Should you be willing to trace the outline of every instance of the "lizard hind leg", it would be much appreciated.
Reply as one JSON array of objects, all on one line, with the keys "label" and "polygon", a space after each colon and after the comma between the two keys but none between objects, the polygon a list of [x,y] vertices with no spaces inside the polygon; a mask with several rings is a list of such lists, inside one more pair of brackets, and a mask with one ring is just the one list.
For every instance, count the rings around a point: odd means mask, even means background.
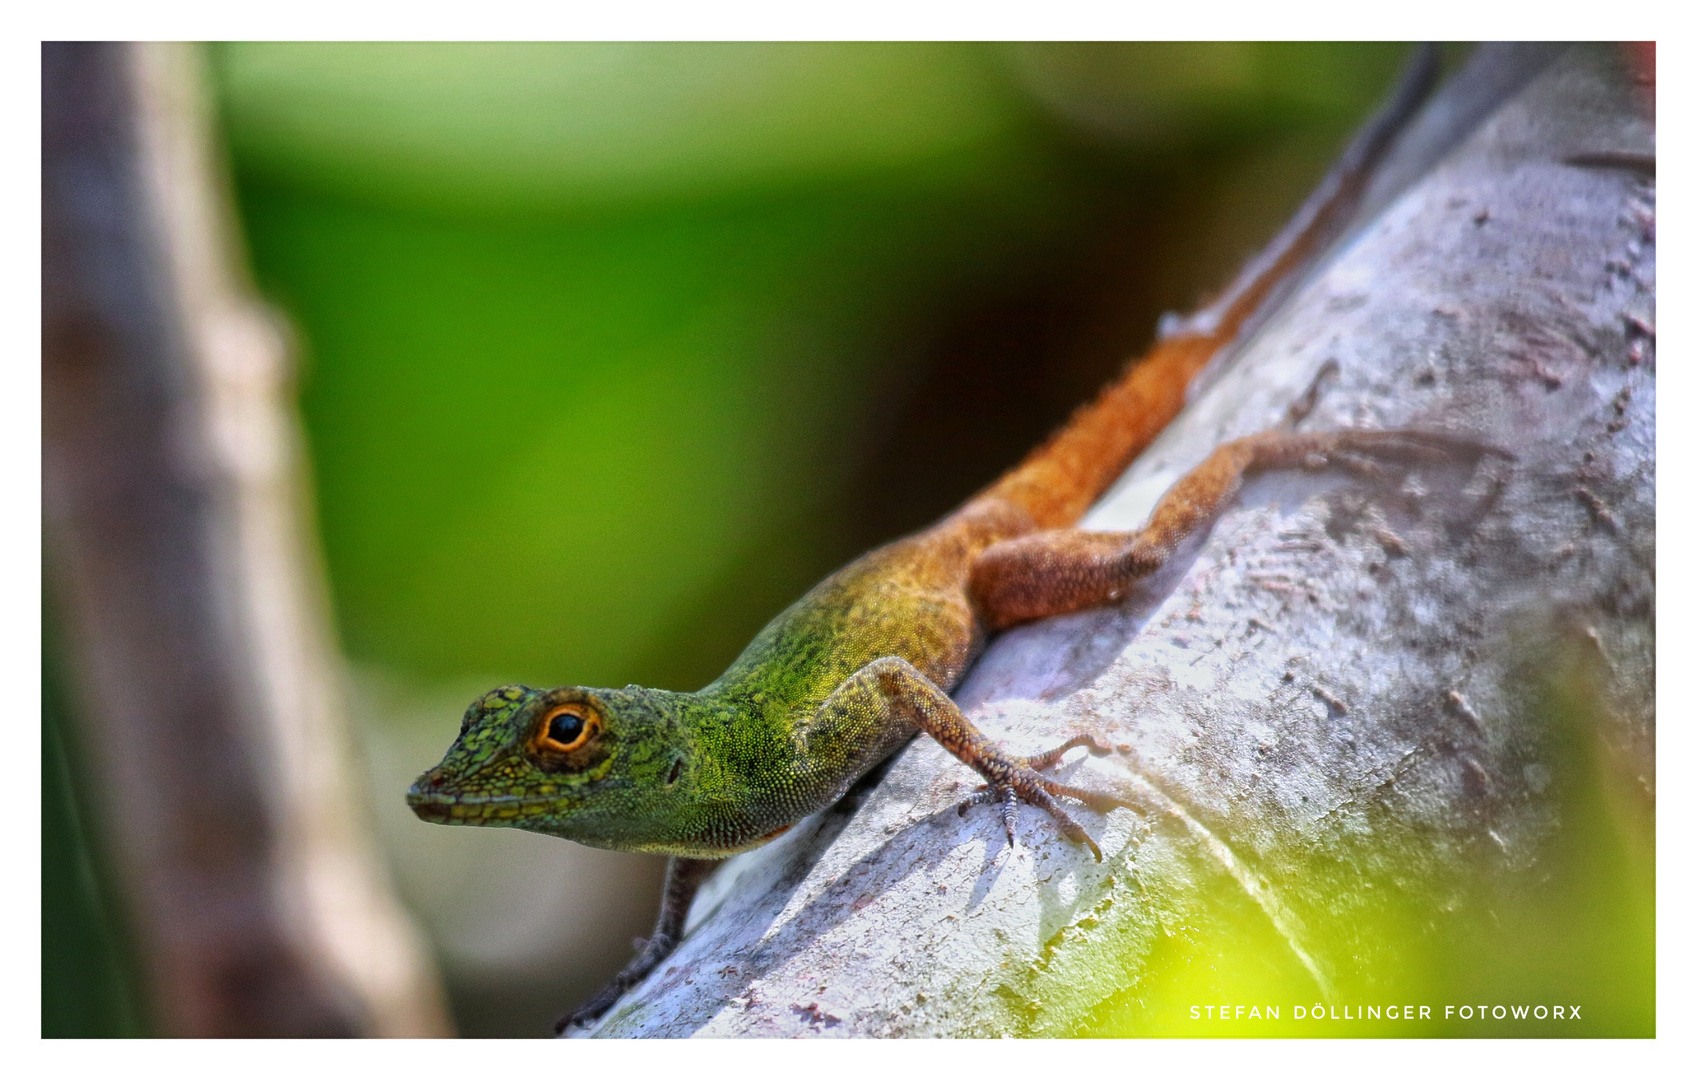
[{"label": "lizard hind leg", "polygon": [[1309,433],[1278,429],[1225,442],[1176,482],[1159,500],[1144,528],[1133,532],[1099,532],[1069,528],[1039,532],[992,544],[979,554],[971,569],[970,588],[975,607],[992,630],[1113,601],[1166,563],[1184,540],[1207,530],[1249,474],[1276,469],[1342,468],[1370,480],[1381,480],[1393,467],[1448,462],[1471,464],[1488,454],[1512,460],[1512,454],[1461,436],[1416,430],[1343,430]]},{"label": "lizard hind leg", "polygon": [[[889,655],[865,665],[844,683],[875,687],[877,697],[896,719],[911,722],[983,777],[987,785],[964,802],[960,809],[986,802],[1000,802],[1004,826],[1013,844],[1017,804],[1022,801],[1046,812],[1064,837],[1089,848],[1098,862],[1102,858],[1099,846],[1063,809],[1054,796],[1077,799],[1098,812],[1135,805],[1110,795],[1079,789],[1042,775],[1040,770],[1052,767],[1064,752],[1081,745],[1100,755],[1110,749],[1091,736],[1078,736],[1052,751],[1027,758],[1005,752],[991,742],[964,715],[948,695],[908,661]],[[842,700],[852,700],[859,695],[844,695]]]}]

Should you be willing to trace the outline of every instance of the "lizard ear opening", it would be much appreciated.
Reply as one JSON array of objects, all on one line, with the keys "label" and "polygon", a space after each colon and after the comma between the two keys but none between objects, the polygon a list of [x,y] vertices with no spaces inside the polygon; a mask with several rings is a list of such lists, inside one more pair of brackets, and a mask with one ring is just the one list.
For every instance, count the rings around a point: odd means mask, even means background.
[{"label": "lizard ear opening", "polygon": [[586,745],[599,726],[599,720],[587,705],[580,703],[571,703],[559,706],[545,713],[538,726],[535,742],[536,748],[557,753],[567,753],[575,751]]}]

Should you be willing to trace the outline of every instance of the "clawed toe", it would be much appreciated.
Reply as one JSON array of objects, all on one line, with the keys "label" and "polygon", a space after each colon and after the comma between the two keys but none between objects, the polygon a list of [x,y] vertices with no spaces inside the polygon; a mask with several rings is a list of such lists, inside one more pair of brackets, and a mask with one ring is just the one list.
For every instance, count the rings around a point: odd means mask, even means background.
[{"label": "clawed toe", "polygon": [[981,786],[972,794],[961,800],[956,807],[957,813],[964,817],[968,810],[976,806],[995,801],[998,797],[987,784]]},{"label": "clawed toe", "polygon": [[1514,460],[1513,453],[1468,437],[1442,432],[1411,429],[1369,431],[1351,430],[1337,432],[1340,448],[1362,454],[1369,454],[1392,460],[1436,462],[1461,460],[1475,461],[1488,455]]},{"label": "clawed toe", "polygon": [[1079,747],[1084,747],[1094,756],[1103,756],[1112,752],[1112,747],[1093,735],[1081,734],[1073,737],[1061,745],[1043,753],[1029,757],[1016,759],[1027,768],[1036,771],[1042,771],[1056,766],[1067,751]]},{"label": "clawed toe", "polygon": [[1108,794],[1050,781],[1043,784],[1051,793],[1074,799],[1082,803],[1094,812],[1105,814],[1116,808],[1133,808],[1134,804],[1127,800]]},{"label": "clawed toe", "polygon": [[[580,1023],[581,1010],[576,1010],[560,1017],[555,1023],[554,1032],[556,1036],[564,1034],[569,1028]],[[582,1022],[587,1023],[590,1018],[586,1017]]]},{"label": "clawed toe", "polygon": [[[1023,801],[1047,813],[1065,838],[1088,848],[1099,863],[1102,859],[1101,850],[1094,840],[1051,796],[1056,795],[1077,800],[1099,814],[1132,804],[1116,797],[1075,787],[1044,778],[1027,768],[1017,772],[1010,783],[985,785],[957,804],[957,812],[963,816],[973,806],[1000,802],[1002,822],[1011,848],[1018,848],[1016,829],[1018,804]],[[1088,743],[1076,741],[1062,750]]]},{"label": "clawed toe", "polygon": [[1070,841],[1088,846],[1096,862],[1102,862],[1102,856],[1100,848],[1084,829],[1073,820],[1064,810],[1045,797],[1042,808],[1048,812],[1063,835]]}]

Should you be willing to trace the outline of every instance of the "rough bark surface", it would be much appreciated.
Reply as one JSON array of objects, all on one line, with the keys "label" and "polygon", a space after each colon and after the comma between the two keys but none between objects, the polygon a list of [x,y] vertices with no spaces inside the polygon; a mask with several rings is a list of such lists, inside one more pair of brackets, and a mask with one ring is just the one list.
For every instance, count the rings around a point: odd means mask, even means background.
[{"label": "rough bark surface", "polygon": [[137,953],[152,1030],[171,1036],[418,1035],[446,1033],[447,1015],[422,946],[389,889],[352,786],[339,660],[330,630],[280,327],[251,292],[219,170],[193,46],[46,42],[43,48],[43,501],[49,583],[64,632],[84,784]]},{"label": "rough bark surface", "polygon": [[1384,481],[1315,472],[1254,479],[1208,535],[1128,603],[1019,628],[995,641],[955,696],[990,736],[1025,754],[1083,730],[1122,746],[1120,753],[1063,767],[1074,782],[1126,793],[1141,809],[1078,815],[1105,850],[1102,864],[1059,838],[1037,811],[1021,810],[1021,850],[1009,851],[993,810],[953,811],[976,778],[927,738],[903,750],[880,780],[771,845],[728,862],[696,901],[690,934],[672,958],[609,1013],[594,1035],[1053,1035],[1081,1030],[1129,1002],[1173,930],[1211,917],[1197,907],[1224,888],[1281,939],[1321,1000],[1361,983],[1374,943],[1348,936],[1387,879],[1436,916],[1469,879],[1523,875],[1560,822],[1549,797],[1546,718],[1531,692],[1543,667],[1585,666],[1603,707],[1602,739],[1646,808],[1654,801],[1654,132],[1612,50],[1576,47],[1515,88],[1488,67],[1471,76],[1497,99],[1438,102],[1467,134],[1365,225],[1265,324],[1087,519],[1089,527],[1134,528],[1166,485],[1223,440],[1269,428],[1329,360],[1339,369],[1304,429],[1419,427],[1471,435],[1517,455],[1474,468],[1424,466]]}]

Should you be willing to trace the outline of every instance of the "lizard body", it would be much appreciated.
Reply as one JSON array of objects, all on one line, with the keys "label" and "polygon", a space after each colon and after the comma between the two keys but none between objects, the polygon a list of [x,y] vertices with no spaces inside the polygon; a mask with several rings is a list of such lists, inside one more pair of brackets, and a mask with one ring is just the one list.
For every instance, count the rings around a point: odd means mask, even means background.
[{"label": "lizard body", "polygon": [[837,800],[856,780],[919,731],[927,732],[985,778],[985,788],[967,802],[997,802],[1011,844],[1020,801],[1047,811],[1065,837],[1101,852],[1054,799],[1065,796],[1102,813],[1124,802],[1043,776],[1069,748],[1108,749],[1085,735],[1029,759],[1008,754],[980,734],[948,697],[992,632],[1010,624],[1114,600],[1164,561],[1178,542],[1206,526],[1249,471],[1334,463],[1372,471],[1375,460],[1474,455],[1484,449],[1449,438],[1402,432],[1266,433],[1226,444],[1164,496],[1144,530],[1097,534],[1068,528],[1181,409],[1191,380],[1240,330],[1266,299],[1345,220],[1376,161],[1422,100],[1436,72],[1429,49],[1412,65],[1389,105],[1361,133],[1289,226],[1213,305],[1170,330],[1152,351],[1015,468],[936,525],[873,551],[831,575],[771,621],[718,680],[692,694],[630,686],[622,689],[499,687],[470,705],[455,744],[407,793],[415,814],[430,822],[521,827],[601,847],[672,855],[659,924],[639,956],[606,989],[560,1024],[597,1017],[676,946],[691,897],[715,860],[760,845]]}]

